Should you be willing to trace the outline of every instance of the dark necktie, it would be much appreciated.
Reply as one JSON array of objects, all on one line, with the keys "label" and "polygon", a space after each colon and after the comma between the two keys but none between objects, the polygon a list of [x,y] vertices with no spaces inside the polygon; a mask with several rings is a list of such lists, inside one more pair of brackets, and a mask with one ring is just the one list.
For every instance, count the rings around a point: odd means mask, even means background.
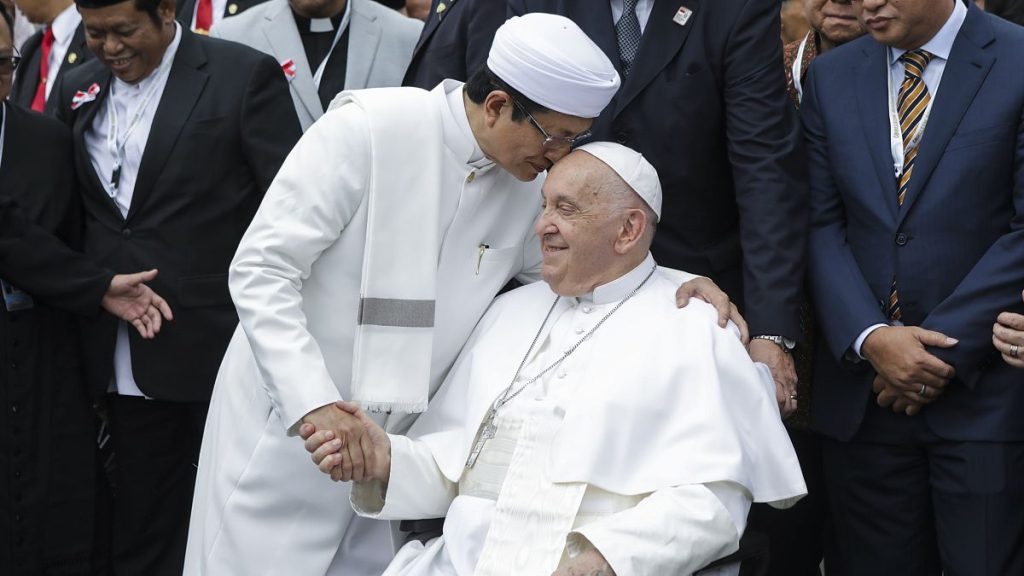
[{"label": "dark necktie", "polygon": [[[905,76],[900,88],[897,100],[897,106],[904,148],[904,158],[903,169],[898,184],[898,205],[902,206],[905,200],[920,142],[920,138],[915,139],[915,135],[923,120],[931,99],[927,86],[924,81],[923,74],[933,55],[923,50],[915,50],[903,54],[900,58],[905,67]],[[896,279],[894,278],[891,287],[889,298],[888,315],[891,320],[901,321],[902,313],[898,295]]]},{"label": "dark necktie", "polygon": [[39,112],[43,112],[45,107],[46,99],[46,86],[49,69],[49,59],[55,39],[51,26],[47,26],[43,36],[41,49],[41,57],[39,69],[39,78],[36,91],[31,106],[32,110]]},{"label": "dark necktie", "polygon": [[618,42],[621,63],[624,76],[628,76],[638,49],[642,35],[639,20],[636,14],[636,7],[639,0],[623,0],[623,12],[619,20],[615,25]]}]

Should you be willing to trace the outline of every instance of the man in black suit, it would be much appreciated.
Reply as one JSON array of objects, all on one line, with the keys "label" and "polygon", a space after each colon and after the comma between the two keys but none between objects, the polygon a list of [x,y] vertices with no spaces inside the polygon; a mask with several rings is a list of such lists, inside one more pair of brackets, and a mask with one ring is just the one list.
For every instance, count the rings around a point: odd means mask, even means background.
[{"label": "man in black suit", "polygon": [[403,86],[413,86],[429,90],[446,78],[464,81],[484,65],[496,30],[506,19],[506,3],[496,0],[434,0],[403,82]]},{"label": "man in black suit", "polygon": [[657,168],[664,193],[664,213],[652,251],[661,264],[709,276],[740,306],[754,336],[750,349],[752,357],[769,365],[776,380],[781,408],[787,413],[795,407],[795,372],[790,351],[800,334],[799,315],[807,223],[805,166],[797,120],[787,98],[782,64],[778,0],[717,0],[711,3],[688,0],[509,0],[509,15],[537,12],[559,13],[572,19],[616,62],[625,80],[617,95],[593,126],[594,140],[615,140],[641,152]]},{"label": "man in black suit", "polygon": [[112,269],[135,269],[144,263],[162,270],[157,284],[177,313],[173,327],[167,325],[158,341],[145,342],[130,335],[123,325],[102,318],[84,326],[84,362],[89,385],[95,395],[109,394],[112,440],[117,458],[113,562],[117,574],[181,574],[195,469],[208,402],[219,363],[238,319],[226,285],[229,262],[263,195],[301,131],[283,73],[274,59],[247,47],[194,34],[174,22],[174,0],[78,0],[89,44],[97,59],[64,78],[59,90],[58,115],[72,127],[73,147],[86,215],[84,251]]},{"label": "man in black suit", "polygon": [[62,75],[90,60],[92,56],[85,43],[84,29],[81,24],[81,19],[73,0],[17,0],[16,4],[31,22],[45,26],[27,39],[21,49],[22,60],[14,82],[11,97],[16,103],[39,112],[53,113],[52,88]]}]

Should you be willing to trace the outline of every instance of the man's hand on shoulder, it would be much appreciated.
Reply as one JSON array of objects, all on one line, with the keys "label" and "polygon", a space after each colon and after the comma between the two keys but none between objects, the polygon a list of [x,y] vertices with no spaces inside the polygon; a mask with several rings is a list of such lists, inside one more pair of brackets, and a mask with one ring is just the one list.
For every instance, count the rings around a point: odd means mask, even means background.
[{"label": "man's hand on shoulder", "polygon": [[551,576],[615,576],[615,572],[603,556],[598,550],[591,548],[581,553],[567,562],[566,565],[556,570]]},{"label": "man's hand on shoulder", "polygon": [[115,275],[101,301],[101,306],[115,316],[132,324],[143,338],[151,339],[161,330],[162,320],[173,320],[172,312],[166,301],[144,283],[156,278],[158,271],[154,269],[145,272]]},{"label": "man's hand on shoulder", "polygon": [[719,316],[719,326],[724,328],[729,320],[733,321],[739,329],[741,334],[741,341],[746,345],[749,341],[749,332],[747,324],[738,311],[737,307],[730,300],[728,295],[723,291],[711,280],[705,277],[697,277],[681,284],[676,293],[676,303],[679,308],[685,307],[691,298],[697,298],[714,306]]},{"label": "man's hand on shoulder", "polygon": [[390,476],[390,440],[382,428],[374,422],[356,404],[340,401],[319,408],[307,414],[299,431],[305,442],[305,449],[311,453],[312,460],[323,473],[329,474],[334,481],[378,481],[387,482]]}]

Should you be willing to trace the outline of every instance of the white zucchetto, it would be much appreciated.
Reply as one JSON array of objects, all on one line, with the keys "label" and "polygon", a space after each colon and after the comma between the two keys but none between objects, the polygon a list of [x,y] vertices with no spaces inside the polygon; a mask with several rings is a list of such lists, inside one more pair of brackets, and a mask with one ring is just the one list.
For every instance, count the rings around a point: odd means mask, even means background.
[{"label": "white zucchetto", "polygon": [[511,87],[538,104],[556,112],[583,118],[596,118],[608,104],[620,86],[619,75],[606,55],[574,22],[562,16],[540,13],[533,13],[509,19],[497,30],[487,60],[488,68]]},{"label": "white zucchetto", "polygon": [[653,211],[660,222],[662,202],[662,191],[658,175],[654,167],[638,152],[620,144],[609,142],[591,142],[575,149],[591,154],[600,160],[618,174]]}]

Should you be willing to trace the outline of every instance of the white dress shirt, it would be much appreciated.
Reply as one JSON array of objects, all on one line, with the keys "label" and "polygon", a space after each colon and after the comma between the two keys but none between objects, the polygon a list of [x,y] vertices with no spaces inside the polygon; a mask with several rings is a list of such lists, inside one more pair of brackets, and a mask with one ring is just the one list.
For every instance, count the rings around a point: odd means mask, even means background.
[{"label": "white dress shirt", "polygon": [[[636,8],[636,13],[640,25],[641,33],[643,33],[650,16],[653,6],[655,0],[638,0]],[[624,8],[624,4],[623,0],[610,0],[613,23],[617,23],[623,14]]]},{"label": "white dress shirt", "polygon": [[[954,0],[954,9],[944,25],[921,49],[931,53],[933,57],[925,69],[923,78],[933,103],[937,97],[944,69],[953,45],[967,14],[967,9],[964,3]],[[898,94],[905,76],[905,65],[899,59],[907,51],[896,48],[889,48],[889,83],[893,98],[898,100]],[[861,349],[864,342],[871,333],[887,324],[880,323],[869,326],[858,336],[853,345],[853,349],[858,358],[863,359]],[[894,154],[893,161],[897,163],[898,159]]]},{"label": "white dress shirt", "polygon": [[[134,84],[126,83],[114,77],[110,84],[110,93],[101,105],[90,129],[85,132],[84,141],[94,170],[105,191],[114,201],[122,217],[126,217],[130,208],[140,165],[153,121],[165,89],[171,66],[181,39],[181,27],[175,22],[176,29],[174,38],[166,50],[160,64],[149,76]],[[118,393],[123,395],[144,396],[135,381],[132,373],[127,324],[121,321],[119,327],[114,357],[114,384]],[[110,129],[110,106],[116,107],[116,115],[118,122],[118,145],[123,144],[123,154],[119,184],[116,188],[112,185],[112,175],[116,161],[115,152],[109,149],[107,140]],[[137,126],[124,142],[123,135],[151,89],[153,92],[143,111]]]},{"label": "white dress shirt", "polygon": [[81,17],[75,4],[73,2],[57,16],[50,25],[54,36],[54,41],[48,59],[48,72],[45,85],[45,95],[48,100],[53,85],[56,80],[57,75],[67,53],[76,30],[81,21]]}]

